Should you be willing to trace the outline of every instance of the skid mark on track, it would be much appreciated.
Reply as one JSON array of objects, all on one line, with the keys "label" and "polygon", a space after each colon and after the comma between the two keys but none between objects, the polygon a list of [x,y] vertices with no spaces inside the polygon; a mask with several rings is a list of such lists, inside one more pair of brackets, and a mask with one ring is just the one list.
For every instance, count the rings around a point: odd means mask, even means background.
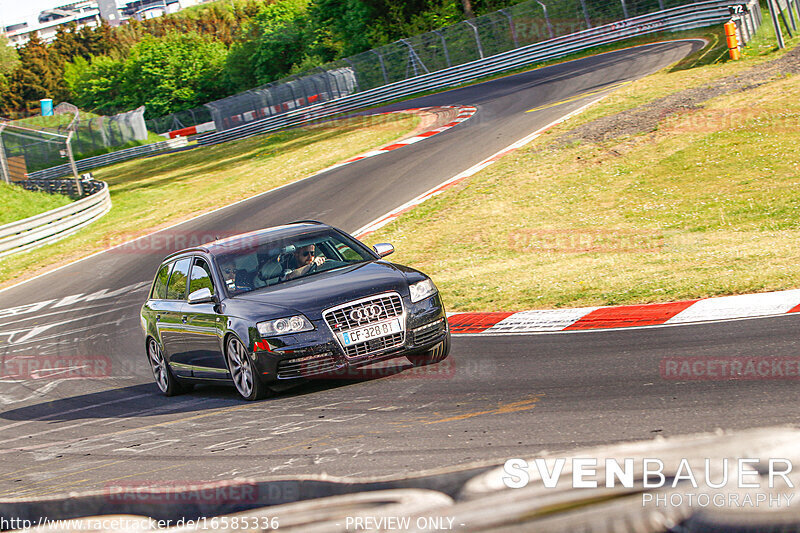
[{"label": "skid mark on track", "polygon": [[495,409],[480,411],[476,411],[469,413],[462,414],[436,420],[422,422],[426,425],[457,421],[463,420],[479,416],[488,415],[499,415],[512,413],[529,410],[533,409],[544,394],[537,394],[528,399],[506,404],[501,404]]},{"label": "skid mark on track", "polygon": [[613,84],[594,90],[581,93],[554,103],[547,104],[525,111],[529,113],[547,109],[576,101],[608,91],[612,91],[632,83],[632,81],[626,81]]},{"label": "skid mark on track", "polygon": [[87,295],[83,294],[70,295],[59,299],[52,299],[34,303],[22,305],[10,308],[0,309],[0,320],[9,317],[15,317],[26,314],[33,313],[37,313],[46,308],[59,308],[68,307],[77,304],[82,304],[108,298],[112,298],[122,296],[127,296],[131,293],[142,291],[150,285],[151,281],[144,281],[113,290],[103,289]]}]

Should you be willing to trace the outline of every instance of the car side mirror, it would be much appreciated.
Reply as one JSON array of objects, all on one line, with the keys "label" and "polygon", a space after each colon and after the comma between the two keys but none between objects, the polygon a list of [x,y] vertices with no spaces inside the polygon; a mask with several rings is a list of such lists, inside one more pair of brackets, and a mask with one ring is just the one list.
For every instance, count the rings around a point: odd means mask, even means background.
[{"label": "car side mirror", "polygon": [[191,304],[210,303],[215,301],[210,289],[208,288],[201,288],[189,294],[188,299],[188,303]]},{"label": "car side mirror", "polygon": [[373,246],[373,250],[381,257],[385,257],[389,255],[394,252],[394,248],[392,244],[388,243],[378,243]]}]

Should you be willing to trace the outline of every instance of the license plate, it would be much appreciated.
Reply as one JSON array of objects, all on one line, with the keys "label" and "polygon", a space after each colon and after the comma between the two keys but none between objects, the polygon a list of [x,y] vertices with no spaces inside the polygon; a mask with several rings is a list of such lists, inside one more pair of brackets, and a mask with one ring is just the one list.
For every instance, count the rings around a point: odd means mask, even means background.
[{"label": "license plate", "polygon": [[350,330],[339,334],[339,336],[344,346],[350,346],[355,344],[401,332],[402,328],[399,319],[396,318],[391,320],[376,323],[363,327]]}]

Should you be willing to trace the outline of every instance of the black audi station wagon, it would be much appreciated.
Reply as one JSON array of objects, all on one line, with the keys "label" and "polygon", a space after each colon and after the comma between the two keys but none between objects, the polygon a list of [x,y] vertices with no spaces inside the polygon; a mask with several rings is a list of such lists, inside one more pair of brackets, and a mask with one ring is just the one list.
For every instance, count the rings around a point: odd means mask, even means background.
[{"label": "black audi station wagon", "polygon": [[450,334],[443,303],[434,282],[419,271],[381,259],[395,250],[390,244],[376,244],[373,250],[339,229],[314,221],[303,221],[226,238],[171,254],[161,263],[141,313],[146,351],[157,385],[167,397],[182,392],[195,383],[232,383],[243,398],[253,400],[265,397],[277,385],[293,380],[331,375],[387,359],[405,357],[415,366],[439,362],[449,355]]}]

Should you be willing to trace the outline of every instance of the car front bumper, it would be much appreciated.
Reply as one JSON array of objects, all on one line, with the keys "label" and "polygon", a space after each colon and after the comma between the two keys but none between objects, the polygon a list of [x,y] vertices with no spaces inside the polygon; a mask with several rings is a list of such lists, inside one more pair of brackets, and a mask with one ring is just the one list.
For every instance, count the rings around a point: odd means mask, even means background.
[{"label": "car front bumper", "polygon": [[405,330],[402,344],[385,349],[380,349],[362,356],[348,357],[338,340],[323,319],[311,320],[316,329],[304,333],[267,338],[254,343],[254,360],[262,381],[272,383],[289,379],[344,376],[348,369],[357,368],[393,358],[424,353],[446,339],[450,335],[444,306],[438,293],[415,304],[404,298],[405,315]]}]

